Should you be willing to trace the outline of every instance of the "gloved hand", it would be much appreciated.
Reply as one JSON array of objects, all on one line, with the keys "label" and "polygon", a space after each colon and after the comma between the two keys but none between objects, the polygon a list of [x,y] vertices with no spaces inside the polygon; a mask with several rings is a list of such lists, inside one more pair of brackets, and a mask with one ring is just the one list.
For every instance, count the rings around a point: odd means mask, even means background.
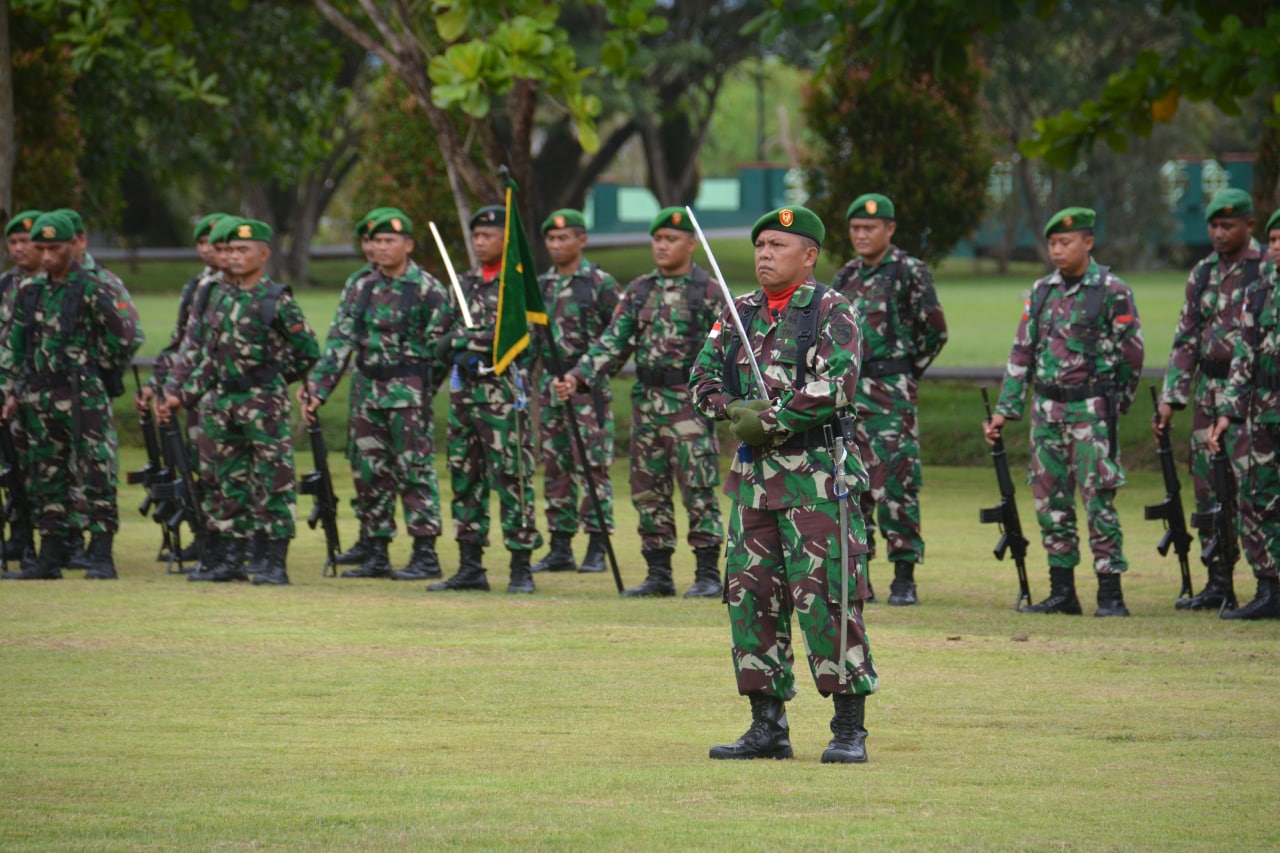
[{"label": "gloved hand", "polygon": [[447,362],[451,361],[453,355],[455,339],[449,336],[444,336],[437,341],[434,347],[434,354],[437,360],[443,362]]},{"label": "gloved hand", "polygon": [[[766,433],[760,417],[760,411],[769,407],[768,401],[749,401],[733,409],[730,430],[731,434],[740,441],[752,447],[761,447],[769,443],[769,437]],[[760,408],[751,404],[763,404]]]},{"label": "gloved hand", "polygon": [[755,399],[742,401],[741,405],[746,408],[758,413],[769,409],[772,405],[771,401]]},{"label": "gloved hand", "polygon": [[453,363],[458,369],[459,374],[465,377],[474,377],[478,375],[478,368],[480,364],[480,355],[473,351],[465,349],[459,349],[453,353],[451,359]]}]

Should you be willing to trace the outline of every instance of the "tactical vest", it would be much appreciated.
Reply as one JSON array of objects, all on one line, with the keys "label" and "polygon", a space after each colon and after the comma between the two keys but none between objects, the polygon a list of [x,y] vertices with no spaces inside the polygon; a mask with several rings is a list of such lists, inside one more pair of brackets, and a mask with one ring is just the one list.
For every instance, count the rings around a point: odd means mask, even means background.
[{"label": "tactical vest", "polygon": [[1259,324],[1259,318],[1270,300],[1274,303],[1275,285],[1268,284],[1267,286],[1254,288],[1248,295],[1248,311],[1254,319],[1255,340],[1251,342],[1254,353],[1253,372],[1254,384],[1260,388],[1271,391],[1280,390],[1280,362],[1273,356],[1265,361],[1260,346],[1265,331]]},{"label": "tactical vest", "polygon": [[[1098,321],[1102,314],[1106,296],[1105,278],[1110,274],[1110,267],[1099,265],[1099,269],[1101,282],[1097,286],[1085,288],[1085,321],[1086,333],[1084,350],[1090,382],[1097,376],[1098,345],[1101,335],[1101,329]],[[1043,286],[1034,292],[1028,318],[1033,334],[1033,354],[1039,335],[1039,319],[1051,289],[1047,286]]]},{"label": "tactical vest", "polygon": [[[419,286],[415,283],[410,287],[402,288],[398,310],[401,318],[399,332],[400,355],[398,363],[387,365],[370,365],[361,358],[357,360],[357,369],[367,378],[380,381],[417,375],[428,376],[429,364],[411,363],[405,350],[411,328],[411,313],[416,303]],[[375,278],[371,274],[362,288],[355,309],[355,334],[358,340],[364,337],[367,326],[366,316],[373,289]]]},{"label": "tactical vest", "polygon": [[[817,282],[807,306],[789,308],[787,319],[779,330],[779,337],[793,337],[795,344],[796,367],[792,383],[793,390],[805,386],[807,379],[807,357],[817,340],[818,310],[821,301],[830,288]],[[744,342],[734,326],[731,332],[722,363],[722,384],[731,397],[744,397],[736,362],[738,352]],[[749,302],[744,305],[740,313],[743,328],[749,332],[755,317],[764,303]]]},{"label": "tactical vest", "polygon": [[[32,377],[36,376],[34,360],[40,328],[35,319],[44,284],[29,286],[21,295],[27,374]],[[66,356],[66,342],[74,331],[84,299],[83,276],[77,276],[73,284],[70,280],[66,285],[58,320],[59,352]],[[108,395],[113,398],[123,395],[125,391],[122,368],[104,369],[97,364],[73,365],[65,363],[53,374],[68,375],[74,370],[81,368],[99,374]],[[37,381],[41,384],[51,384],[49,376]]]},{"label": "tactical vest", "polygon": [[[282,373],[282,365],[274,364],[260,365],[249,370],[241,377],[220,377],[218,384],[223,390],[241,392],[265,386]],[[271,281],[267,287],[267,292],[259,304],[259,316],[263,327],[269,330],[274,328],[277,318],[279,301],[283,294],[292,292],[289,286],[281,282]],[[224,347],[218,356],[220,365],[231,361],[231,355]],[[206,289],[204,304],[208,303],[211,287]],[[291,377],[286,377],[286,381],[290,381]]]},{"label": "tactical vest", "polygon": [[[1209,283],[1213,270],[1214,264],[1202,263],[1197,272],[1191,302],[1196,308],[1196,324],[1197,336],[1201,330],[1203,320],[1200,304]],[[1201,373],[1208,377],[1218,379],[1226,379],[1229,372],[1230,362],[1220,362],[1203,359],[1196,359]],[[1242,276],[1240,284],[1241,292],[1244,293],[1250,285],[1258,280],[1260,275],[1261,259],[1247,259],[1242,262]]]}]

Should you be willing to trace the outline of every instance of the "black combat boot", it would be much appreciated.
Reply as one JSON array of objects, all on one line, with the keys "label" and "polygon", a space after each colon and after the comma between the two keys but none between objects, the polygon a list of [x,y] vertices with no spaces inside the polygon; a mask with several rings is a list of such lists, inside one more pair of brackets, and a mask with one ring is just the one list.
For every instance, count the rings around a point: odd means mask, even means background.
[{"label": "black combat boot", "polygon": [[684,594],[683,598],[719,598],[723,591],[718,564],[719,554],[719,546],[711,546],[694,549],[696,561],[695,582]]},{"label": "black combat boot", "polygon": [[1117,573],[1098,573],[1097,608],[1094,615],[1098,617],[1118,616],[1125,617],[1130,615],[1124,601],[1121,586],[1121,575]]},{"label": "black combat boot", "polygon": [[433,579],[442,577],[442,572],[435,549],[435,536],[416,536],[414,540],[411,558],[404,570],[391,571],[390,578],[394,580],[422,580]]},{"label": "black combat boot", "polygon": [[252,539],[247,562],[245,569],[248,574],[256,574],[265,572],[268,568],[268,559],[267,554],[268,540],[264,531],[256,531]]},{"label": "black combat boot", "polygon": [[38,557],[23,559],[20,572],[3,572],[2,578],[14,580],[45,580],[62,579],[62,568],[69,558],[71,547],[65,538],[58,534],[42,535]]},{"label": "black combat boot", "polygon": [[1226,601],[1226,609],[1231,610],[1237,608],[1237,600],[1234,590],[1233,579],[1229,568],[1225,569],[1214,562],[1208,568],[1208,580],[1202,591],[1188,599],[1179,599],[1175,604],[1176,609],[1221,611]]},{"label": "black combat boot", "polygon": [[360,538],[350,549],[335,556],[334,561],[336,565],[361,565],[369,558],[370,540],[367,536],[362,525]]},{"label": "black combat boot", "polygon": [[833,737],[828,746],[821,756],[821,763],[865,763],[868,759],[864,742],[867,735],[864,725],[865,705],[865,695],[836,694],[832,696],[834,704],[834,714],[830,724]]},{"label": "black combat boot", "polygon": [[536,589],[531,575],[530,562],[531,551],[526,550],[511,550],[510,577],[507,593],[534,593]]},{"label": "black combat boot", "polygon": [[9,537],[4,543],[3,554],[4,559],[10,561],[19,561],[29,554],[35,554],[33,532],[28,524],[23,520],[15,520],[10,524]]},{"label": "black combat boot", "polygon": [[789,740],[789,728],[785,712],[784,700],[758,694],[749,694],[752,711],[752,725],[734,744],[713,746],[709,752],[710,759],[753,759],[760,758],[787,759],[793,757],[793,750]]},{"label": "black combat boot", "polygon": [[622,595],[628,597],[673,597],[676,592],[672,579],[672,570],[671,563],[672,549],[655,549],[642,552],[648,567],[648,573],[645,580],[635,587],[625,590]]},{"label": "black combat boot", "polygon": [[114,579],[118,577],[112,554],[113,533],[102,533],[93,533],[87,551],[88,565],[84,578],[89,579]]},{"label": "black combat boot", "polygon": [[490,589],[485,569],[482,565],[483,546],[477,543],[459,542],[460,566],[457,573],[446,580],[426,586],[428,591],[465,590],[475,590],[486,591]]},{"label": "black combat boot", "polygon": [[606,542],[607,534],[602,532],[590,532],[588,546],[583,559],[578,568],[578,573],[600,573],[607,571],[606,559],[607,555]]},{"label": "black combat boot", "polygon": [[573,533],[553,531],[551,535],[551,542],[550,549],[547,555],[531,567],[530,572],[541,572],[576,571],[578,567],[573,554],[572,545]]},{"label": "black combat boot", "polygon": [[217,566],[223,558],[228,539],[218,532],[212,531],[207,531],[202,542],[201,563],[187,572],[187,580],[192,581],[199,581],[208,580],[208,571]]},{"label": "black combat boot", "polygon": [[290,585],[287,573],[287,553],[290,539],[285,539],[265,540],[264,557],[264,569],[255,574],[252,581],[253,585]]},{"label": "black combat boot", "polygon": [[249,577],[244,567],[246,553],[252,540],[211,533],[211,539],[216,535],[220,544],[216,547],[217,559],[212,562],[206,561],[201,570],[188,575],[188,580],[194,582],[215,582],[248,581]]},{"label": "black combat boot", "polygon": [[66,559],[62,569],[87,570],[90,566],[90,557],[84,545],[83,530],[67,534],[68,551]]},{"label": "black combat boot", "polygon": [[1052,613],[1060,613],[1072,615],[1082,615],[1082,610],[1074,585],[1074,567],[1060,567],[1050,566],[1051,593],[1047,598],[1036,604],[1022,607],[1020,612],[1041,614]]},{"label": "black combat boot", "polygon": [[890,606],[910,606],[919,604],[916,592],[916,585],[914,581],[914,563],[910,561],[900,560],[895,562],[895,576],[890,588],[890,595],[887,602]]},{"label": "black combat boot", "polygon": [[344,578],[386,578],[391,576],[392,569],[388,554],[389,539],[384,537],[375,537],[368,540],[367,552],[368,556],[362,565],[357,568],[343,571],[340,576]]},{"label": "black combat boot", "polygon": [[1219,614],[1221,619],[1247,620],[1280,619],[1280,580],[1275,577],[1258,577],[1257,582],[1257,591],[1254,599],[1239,608],[1224,610]]}]

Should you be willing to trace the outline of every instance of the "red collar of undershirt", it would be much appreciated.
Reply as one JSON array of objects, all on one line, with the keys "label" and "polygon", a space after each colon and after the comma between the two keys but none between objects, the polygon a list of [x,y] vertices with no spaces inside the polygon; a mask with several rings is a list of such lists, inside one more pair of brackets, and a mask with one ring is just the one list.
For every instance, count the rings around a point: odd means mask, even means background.
[{"label": "red collar of undershirt", "polygon": [[776,314],[782,310],[787,304],[796,290],[803,282],[798,282],[782,292],[775,294],[771,294],[764,290],[768,308],[772,314]]},{"label": "red collar of undershirt", "polygon": [[483,281],[488,281],[498,276],[501,270],[502,265],[501,261],[493,264],[483,264],[481,270]]}]

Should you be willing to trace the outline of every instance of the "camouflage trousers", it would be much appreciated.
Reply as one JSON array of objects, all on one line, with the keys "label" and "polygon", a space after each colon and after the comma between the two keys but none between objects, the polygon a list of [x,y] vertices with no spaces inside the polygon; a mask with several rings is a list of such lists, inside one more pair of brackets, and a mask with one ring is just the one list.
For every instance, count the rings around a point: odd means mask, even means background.
[{"label": "camouflage trousers", "polygon": [[889,562],[904,561],[919,563],[924,561],[924,544],[921,536],[919,490],[922,483],[918,425],[915,406],[909,399],[893,399],[887,409],[878,407],[870,412],[859,396],[858,417],[856,423],[856,438],[860,454],[870,479],[870,488],[860,495],[861,509],[870,530],[879,527],[886,543],[886,555]]},{"label": "camouflage trousers", "polygon": [[675,549],[677,542],[673,495],[675,486],[679,485],[689,524],[688,543],[694,549],[719,546],[723,540],[724,530],[717,493],[720,482],[719,449],[713,422],[695,411],[687,388],[648,388],[638,385],[633,395],[630,479],[632,502],[638,513],[642,550]]},{"label": "camouflage trousers", "polygon": [[542,539],[536,527],[536,513],[533,483],[534,447],[529,411],[506,401],[478,402],[466,399],[455,393],[451,397],[448,431],[448,459],[453,497],[451,506],[455,538],[461,543],[488,545],[490,488],[497,489],[500,506],[500,522],[507,550],[531,550],[542,546]]},{"label": "camouflage trousers", "polygon": [[1237,441],[1237,446],[1246,445],[1248,449],[1238,460],[1240,524],[1242,549],[1248,558],[1256,577],[1277,577],[1280,564],[1280,459],[1277,455],[1277,448],[1280,443],[1280,423],[1260,423],[1255,421],[1250,424],[1249,439]]},{"label": "camouflage trousers", "polygon": [[87,529],[94,533],[115,533],[119,527],[117,500],[118,463],[117,452],[118,440],[109,399],[99,386],[86,383],[80,402],[80,437],[78,443],[73,436],[73,402],[68,388],[29,389],[20,399],[17,417],[20,426],[15,432],[25,471],[28,495],[32,508],[34,526],[44,535],[60,534]]},{"label": "camouflage trousers", "polygon": [[406,531],[412,536],[437,536],[441,534],[440,495],[434,464],[434,452],[431,424],[424,411],[417,407],[379,408],[360,406],[355,409],[349,427],[356,446],[355,485],[358,498],[355,504],[364,511],[360,517],[366,534],[373,538],[392,538],[395,533],[395,502],[398,494],[403,504]]},{"label": "camouflage trousers", "polygon": [[1074,490],[1078,487],[1085,510],[1095,571],[1099,573],[1123,572],[1128,565],[1123,553],[1123,535],[1114,504],[1115,490],[1126,482],[1118,451],[1114,460],[1108,458],[1109,439],[1106,422],[1101,418],[1079,423],[1044,422],[1033,420],[1031,431],[1031,452],[1028,481],[1032,490],[1037,518],[1050,567],[1075,567],[1080,560]]},{"label": "camouflage trousers", "polygon": [[296,486],[291,438],[290,403],[285,390],[259,389],[251,392],[220,395],[212,393],[205,396],[201,409],[203,437],[197,449],[201,456],[200,466],[207,486],[203,504],[208,526],[213,531],[237,538],[249,538],[260,530],[271,540],[292,538],[295,530]]},{"label": "camouflage trousers", "polygon": [[[873,663],[860,606],[853,603],[869,596],[865,567],[865,529],[856,507],[851,507],[849,541],[850,552],[849,607],[841,614],[841,559],[838,502],[828,501],[775,511],[757,510],[735,503],[731,508],[725,590],[733,646],[732,655],[739,694],[763,694],[787,701],[796,695],[791,617],[796,616],[807,647],[809,667],[818,690],[823,696],[848,693],[869,694],[878,689],[878,676]],[[839,646],[842,618],[847,626],[848,650],[842,655]]]},{"label": "camouflage trousers", "polygon": [[[1196,405],[1192,417],[1190,468],[1193,484],[1196,511],[1203,512],[1211,509],[1216,503],[1212,485],[1211,456],[1207,441],[1209,427],[1216,422],[1217,414]],[[1244,498],[1246,494],[1241,487],[1238,518],[1241,530],[1241,550],[1255,571],[1267,564],[1268,559],[1266,543],[1257,532],[1262,521]],[[1222,435],[1228,457],[1231,461],[1236,483],[1244,484],[1251,462],[1251,436],[1247,427],[1233,427]],[[1203,550],[1206,537],[1202,532],[1198,537]]]},{"label": "camouflage trousers", "polygon": [[[580,488],[583,466],[567,420],[565,405],[554,401],[549,391],[541,396],[540,415],[541,450],[544,469],[544,492],[548,528],[551,532],[576,533],[580,523],[584,531],[599,533],[601,529],[590,494]],[[613,492],[608,468],[614,459],[614,430],[612,410],[608,398],[601,393],[599,401],[592,392],[574,393],[569,402],[574,408],[581,437],[585,445],[591,482],[603,510],[605,529],[613,531]]]}]

